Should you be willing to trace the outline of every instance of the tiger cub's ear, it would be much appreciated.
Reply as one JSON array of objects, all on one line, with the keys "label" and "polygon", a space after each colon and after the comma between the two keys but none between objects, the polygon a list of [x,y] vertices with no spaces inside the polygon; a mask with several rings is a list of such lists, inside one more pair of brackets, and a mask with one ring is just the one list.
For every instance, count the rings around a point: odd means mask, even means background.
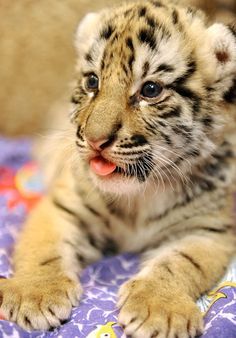
[{"label": "tiger cub's ear", "polygon": [[209,43],[210,50],[214,55],[216,63],[216,77],[224,77],[234,73],[236,74],[236,26],[232,25],[227,26],[223,24],[217,23],[209,27],[207,31],[207,43]]},{"label": "tiger cub's ear", "polygon": [[79,55],[85,53],[94,37],[95,34],[98,30],[100,25],[100,13],[88,13],[82,20],[79,24],[76,31],[75,36],[75,46],[77,50]]},{"label": "tiger cub's ear", "polygon": [[207,37],[206,41],[208,46],[208,52],[210,47],[211,59],[213,63],[214,80],[215,88],[224,93],[224,100],[230,103],[236,104],[236,25],[234,24],[226,26],[225,24],[215,23],[207,29]]}]

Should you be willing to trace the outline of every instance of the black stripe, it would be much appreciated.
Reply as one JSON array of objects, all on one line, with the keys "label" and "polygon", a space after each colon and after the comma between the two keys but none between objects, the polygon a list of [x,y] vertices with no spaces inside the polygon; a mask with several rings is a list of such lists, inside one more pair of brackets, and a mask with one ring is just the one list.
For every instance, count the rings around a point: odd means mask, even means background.
[{"label": "black stripe", "polygon": [[172,126],[172,129],[176,134],[181,135],[190,142],[192,139],[192,134],[191,136],[190,131],[186,131],[185,126],[181,125],[175,125],[177,126]]},{"label": "black stripe", "polygon": [[148,143],[146,139],[143,135],[137,134],[135,136],[134,134],[131,138],[132,143],[130,143],[120,144],[119,147],[122,148],[129,149],[135,147],[147,145]]},{"label": "black stripe", "polygon": [[129,58],[128,62],[131,72],[132,70],[133,64],[135,60],[135,57],[133,53]]},{"label": "black stripe", "polygon": [[159,118],[166,119],[174,117],[180,117],[181,113],[182,110],[180,106],[175,107],[171,108],[168,112],[166,112],[159,116],[161,117]]},{"label": "black stripe", "polygon": [[160,131],[158,132],[160,133],[162,137],[168,145],[173,145],[173,144],[169,136],[164,133]]},{"label": "black stripe", "polygon": [[127,167],[126,175],[130,176],[131,177],[135,177],[141,182],[145,182],[149,175],[150,175],[152,163],[153,157],[152,159],[152,154],[149,152],[147,152],[144,156],[137,160],[135,164],[128,164]]},{"label": "black stripe", "polygon": [[207,191],[209,192],[215,190],[216,188],[215,184],[211,181],[206,179],[202,179],[203,180],[199,180],[197,183],[203,191]]},{"label": "black stripe", "polygon": [[81,126],[78,126],[77,130],[76,135],[81,141],[85,141],[84,140],[81,134]]},{"label": "black stripe", "polygon": [[[108,147],[109,146],[117,139],[116,130],[115,130],[110,134],[112,135],[108,136],[108,140],[104,143],[101,146],[100,144],[100,149],[102,149],[102,150]],[[119,125],[115,126],[115,128],[119,127],[117,126]]]},{"label": "black stripe", "polygon": [[142,68],[143,74],[142,73],[142,78],[145,78],[150,68],[150,65],[148,61],[146,61],[143,66]]},{"label": "black stripe", "polygon": [[147,144],[148,143],[146,139],[143,135],[139,134],[136,134],[131,137],[131,141],[135,143],[136,146],[142,146]]},{"label": "black stripe", "polygon": [[85,56],[86,61],[90,62],[88,63],[93,63],[93,59],[90,53],[87,53]]},{"label": "black stripe", "polygon": [[173,277],[174,275],[173,271],[172,271],[167,263],[165,265],[163,262],[162,267],[164,267],[164,269],[166,269],[169,273],[169,275],[170,273]]},{"label": "black stripe", "polygon": [[[82,86],[79,86],[78,89],[80,94],[84,96],[87,96],[87,94],[85,90],[84,90]],[[92,72],[88,73],[86,75],[82,74],[85,76],[92,74],[90,73]]]},{"label": "black stripe", "polygon": [[184,158],[181,156],[177,157],[177,158],[174,162],[175,165],[178,166],[182,163],[180,162],[183,162]]},{"label": "black stripe", "polygon": [[131,37],[127,37],[126,42],[127,47],[133,52],[134,52],[134,47],[133,42]]},{"label": "black stripe", "polygon": [[55,206],[68,214],[76,218],[78,218],[78,216],[75,212],[64,205],[59,201],[57,199],[53,198],[52,201]]},{"label": "black stripe", "polygon": [[[54,311],[49,307],[48,306],[48,310],[52,316],[56,316]],[[48,330],[51,331],[51,330],[52,329]]]},{"label": "black stripe", "polygon": [[102,217],[102,215],[96,210],[89,205],[88,204],[84,204],[85,207],[93,214],[98,217]]},{"label": "black stripe", "polygon": [[84,266],[86,264],[86,260],[84,256],[82,254],[78,253],[76,253],[76,257],[77,259],[81,264],[82,265]]},{"label": "black stripe", "polygon": [[145,119],[147,118],[142,117],[143,122],[144,121],[146,125],[145,124],[145,129],[155,135],[157,135],[157,132],[156,127],[158,123],[154,121],[154,122],[152,121],[150,122]]},{"label": "black stripe", "polygon": [[224,97],[223,97],[226,102],[231,103],[236,103],[236,79],[234,79],[232,87],[225,93],[224,92]]},{"label": "black stripe", "polygon": [[226,178],[223,174],[219,176],[219,180],[221,180],[223,182],[227,181],[226,180]]},{"label": "black stripe", "polygon": [[32,327],[32,324],[30,320],[27,316],[24,316],[24,321],[26,326],[29,327],[29,326]]},{"label": "black stripe", "polygon": [[128,70],[125,64],[122,63],[122,68],[124,72],[126,75],[127,77],[128,75]]},{"label": "black stripe", "polygon": [[174,67],[170,65],[166,64],[162,64],[158,66],[158,67],[154,73],[160,72],[161,71],[168,72],[172,72],[174,71]]},{"label": "black stripe", "polygon": [[175,26],[177,24],[179,20],[178,13],[175,8],[172,13],[172,21]]},{"label": "black stripe", "polygon": [[206,116],[204,116],[201,120],[201,121],[207,128],[211,128],[213,123],[213,117],[208,115]]},{"label": "black stripe", "polygon": [[197,9],[192,7],[188,7],[187,9],[187,13],[192,15],[193,18],[196,14],[197,12]]},{"label": "black stripe", "polygon": [[191,133],[192,132],[192,128],[187,126],[183,124],[177,124],[176,126],[181,129],[187,133]]},{"label": "black stripe", "polygon": [[118,33],[115,33],[112,38],[110,42],[111,46],[112,45],[119,39],[119,37]]},{"label": "black stripe", "polygon": [[202,273],[203,273],[203,271],[201,267],[192,257],[181,251],[178,251],[179,254],[187,260],[197,269]]},{"label": "black stripe", "polygon": [[132,9],[129,9],[124,12],[124,17],[127,17],[132,11]]},{"label": "black stripe", "polygon": [[79,143],[79,141],[74,142],[76,143],[76,146],[82,149],[86,148],[86,146]]},{"label": "black stripe", "polygon": [[150,107],[154,107],[157,109],[154,111],[155,113],[154,117],[155,116],[156,118],[156,111],[162,111],[170,107],[166,104],[165,104],[167,100],[168,102],[169,97],[168,99],[163,99],[163,101],[155,103],[150,103],[149,105]]},{"label": "black stripe", "polygon": [[225,165],[224,161],[216,161],[218,162],[210,163],[206,164],[203,169],[208,175],[212,176],[216,176],[216,177],[221,173],[222,167],[222,166],[226,166]]},{"label": "black stripe", "polygon": [[[147,219],[147,224],[159,221],[163,219],[169,215],[172,212],[179,209],[180,208],[184,207],[189,203],[196,197],[192,195],[190,199],[189,196],[185,196],[187,197],[186,200],[180,202],[174,203],[176,204],[162,213],[163,214],[157,215]],[[161,229],[161,232],[165,232],[177,225],[180,223],[178,222],[177,222],[170,225],[166,228]],[[183,218],[186,220],[187,220],[191,218],[192,216],[187,217],[187,216]]]},{"label": "black stripe", "polygon": [[228,27],[229,28],[231,32],[234,36],[236,39],[236,24],[232,24],[228,25]]},{"label": "black stripe", "polygon": [[55,262],[56,261],[60,260],[62,257],[60,256],[56,256],[58,257],[54,257],[46,260],[40,263],[40,266],[43,266],[48,265]]},{"label": "black stripe", "polygon": [[[74,254],[76,255],[76,259],[80,262],[81,265],[85,266],[86,264],[86,260],[85,258],[81,253],[77,252]],[[63,241],[63,242],[71,247],[76,251],[77,251],[79,246],[78,246],[70,241],[66,239],[66,240]]]},{"label": "black stripe", "polygon": [[205,87],[206,91],[210,93],[215,91],[215,88],[209,87],[211,86],[207,86]]},{"label": "black stripe", "polygon": [[162,126],[162,127],[166,127],[168,125],[164,122],[160,121],[158,121],[158,124]]},{"label": "black stripe", "polygon": [[205,227],[204,227],[201,227],[197,229],[206,231],[210,232],[217,233],[221,234],[219,233],[224,233],[228,231],[228,229],[222,228]]},{"label": "black stripe", "polygon": [[98,242],[97,242],[95,238],[91,233],[87,233],[87,237],[89,242],[91,246],[99,250],[100,250],[100,246]]},{"label": "black stripe", "polygon": [[89,205],[88,204],[84,204],[84,207],[88,209],[94,216],[98,217],[103,221],[104,225],[108,228],[110,227],[110,224],[108,219],[104,218],[105,217],[96,210]]},{"label": "black stripe", "polygon": [[79,225],[82,230],[83,228],[83,231],[87,232],[90,227],[90,224],[85,222],[84,220],[80,219],[79,220],[78,227]]},{"label": "black stripe", "polygon": [[123,219],[124,217],[124,215],[123,210],[122,210],[118,208],[114,205],[113,206],[113,202],[107,202],[106,204],[108,209],[110,213],[115,215],[115,216]]},{"label": "black stripe", "polygon": [[139,17],[144,17],[146,15],[147,9],[146,7],[141,7],[140,9],[139,7],[138,13]]},{"label": "black stripe", "polygon": [[138,101],[137,94],[135,94],[130,97],[129,98],[129,105],[135,105]]},{"label": "black stripe", "polygon": [[153,0],[149,1],[156,7],[166,7],[160,2],[162,1],[158,1]]},{"label": "black stripe", "polygon": [[194,110],[194,112],[198,112],[200,108],[201,100],[199,96],[191,90],[189,88],[182,86],[174,86],[170,85],[166,87],[168,87],[176,91],[177,93],[183,97],[190,99],[192,102],[192,106]]},{"label": "black stripe", "polygon": [[72,247],[72,248],[76,250],[77,248],[77,246],[75,244],[68,240],[64,240],[63,242],[68,245]]},{"label": "black stripe", "polygon": [[111,62],[114,57],[114,54],[111,50],[109,57],[109,59]]},{"label": "black stripe", "polygon": [[197,68],[196,63],[195,61],[190,61],[192,62],[189,62],[187,66],[187,70],[184,74],[180,76],[174,81],[173,85],[176,86],[181,86],[195,73],[196,69]]},{"label": "black stripe", "polygon": [[124,143],[126,144],[122,144],[118,147],[121,147],[119,148],[130,149],[138,146],[134,143]]},{"label": "black stripe", "polygon": [[119,151],[115,151],[114,154],[125,156],[133,155],[137,155],[141,156],[143,155],[143,151],[131,151],[125,152]]},{"label": "black stripe", "polygon": [[154,125],[149,124],[151,123],[146,123],[147,125],[145,127],[146,131],[149,132],[154,135],[157,135],[157,131]]},{"label": "black stripe", "polygon": [[102,254],[105,256],[110,256],[114,255],[118,253],[118,247],[115,241],[111,238],[106,238],[105,243],[103,243],[102,248]]},{"label": "black stripe", "polygon": [[104,39],[108,40],[111,36],[114,31],[114,26],[113,28],[111,24],[108,25],[108,26],[103,29],[100,35],[101,38]]},{"label": "black stripe", "polygon": [[156,24],[155,19],[153,17],[147,16],[145,19],[148,25],[149,26],[151,27],[149,28],[155,29],[157,25]]},{"label": "black stripe", "polygon": [[147,44],[150,48],[150,49],[154,50],[156,47],[156,41],[154,31],[155,30],[151,29],[144,28],[140,30],[138,34],[138,38],[141,43]]},{"label": "black stripe", "polygon": [[76,95],[72,95],[70,102],[73,104],[77,105],[81,103],[81,101]]},{"label": "black stripe", "polygon": [[197,149],[192,149],[187,152],[185,154],[186,157],[191,156],[192,157],[196,157],[200,156],[200,151]]},{"label": "black stripe", "polygon": [[218,153],[213,154],[212,156],[217,159],[219,160],[223,160],[229,158],[233,158],[234,156],[234,154],[232,150],[229,149],[227,150],[223,153],[222,154]]}]

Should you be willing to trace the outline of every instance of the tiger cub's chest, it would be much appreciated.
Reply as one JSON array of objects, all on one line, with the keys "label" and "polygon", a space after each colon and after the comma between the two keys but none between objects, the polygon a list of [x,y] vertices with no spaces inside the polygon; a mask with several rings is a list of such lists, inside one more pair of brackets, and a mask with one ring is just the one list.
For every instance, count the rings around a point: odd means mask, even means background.
[{"label": "tiger cub's chest", "polygon": [[172,191],[161,191],[153,195],[146,195],[145,197],[137,199],[135,203],[130,204],[123,202],[115,204],[111,210],[110,219],[110,223],[111,227],[110,232],[111,238],[117,243],[118,251],[121,252],[139,252],[154,242],[159,240],[158,233],[161,228],[165,227],[165,223],[168,223],[168,214],[171,213],[171,209],[177,204],[181,202],[182,198]]}]

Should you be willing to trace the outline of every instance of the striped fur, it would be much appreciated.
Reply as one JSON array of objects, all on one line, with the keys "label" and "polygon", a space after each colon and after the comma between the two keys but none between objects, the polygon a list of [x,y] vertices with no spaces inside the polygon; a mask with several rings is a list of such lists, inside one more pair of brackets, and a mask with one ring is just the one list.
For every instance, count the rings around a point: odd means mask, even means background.
[{"label": "striped fur", "polygon": [[[213,286],[222,275],[235,251],[235,240],[232,193],[234,188],[235,170],[235,108],[236,46],[235,27],[218,24],[209,26],[200,12],[168,2],[150,0],[127,4],[112,10],[105,10],[97,14],[90,14],[83,20],[78,29],[76,39],[78,58],[75,89],[72,98],[71,124],[48,163],[52,173],[48,194],[29,217],[15,252],[15,275],[13,279],[0,282],[0,289],[3,299],[1,307],[7,318],[17,321],[22,326],[29,329],[45,329],[59,324],[59,320],[68,317],[72,306],[77,304],[81,291],[76,277],[83,267],[107,255],[128,251],[142,254],[143,262],[139,273],[121,287],[118,304],[120,308],[119,322],[131,337],[160,338],[193,337],[202,331],[201,316],[194,302],[203,293]],[[100,177],[92,172],[88,163],[97,153],[89,144],[104,139],[101,152],[106,159],[116,164],[116,172],[108,177]],[[143,96],[143,85],[149,81],[158,83],[159,96],[152,98]],[[90,74],[96,74],[100,87],[96,90],[88,90],[87,81]],[[38,311],[38,301],[44,297],[43,313]],[[25,310],[29,307],[33,309],[30,313]]]}]

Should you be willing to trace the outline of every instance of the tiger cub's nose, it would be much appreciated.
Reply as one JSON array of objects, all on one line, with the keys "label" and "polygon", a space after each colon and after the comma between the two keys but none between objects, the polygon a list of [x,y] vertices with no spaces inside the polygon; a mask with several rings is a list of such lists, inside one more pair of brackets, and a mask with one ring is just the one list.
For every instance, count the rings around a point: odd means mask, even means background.
[{"label": "tiger cub's nose", "polygon": [[97,140],[93,140],[87,139],[88,144],[95,150],[99,151],[103,150],[112,144],[115,139],[115,136],[112,135],[112,136],[106,139]]}]

